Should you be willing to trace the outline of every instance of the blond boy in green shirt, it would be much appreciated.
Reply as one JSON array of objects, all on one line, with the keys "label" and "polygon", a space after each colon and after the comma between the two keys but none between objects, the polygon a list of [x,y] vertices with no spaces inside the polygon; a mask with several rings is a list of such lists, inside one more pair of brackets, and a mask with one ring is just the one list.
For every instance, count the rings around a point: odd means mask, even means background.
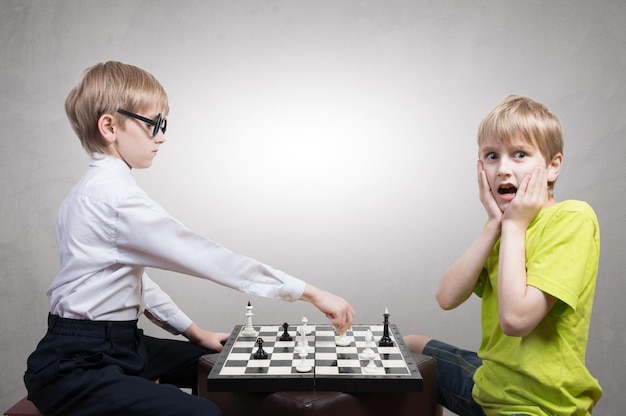
[{"label": "blond boy in green shirt", "polygon": [[474,293],[482,298],[482,340],[478,353],[463,350],[421,335],[408,335],[404,340],[412,351],[434,356],[437,360],[440,404],[461,415],[589,415],[602,394],[601,386],[585,367],[585,354],[599,258],[599,227],[595,213],[589,205],[580,201],[554,202],[553,187],[559,175],[563,157],[562,129],[559,120],[541,104],[525,97],[509,96],[495,107],[480,124],[478,131],[479,160],[477,166],[480,199],[487,213],[488,219],[481,232],[467,250],[442,276],[436,295],[439,305],[446,310],[456,308]]}]

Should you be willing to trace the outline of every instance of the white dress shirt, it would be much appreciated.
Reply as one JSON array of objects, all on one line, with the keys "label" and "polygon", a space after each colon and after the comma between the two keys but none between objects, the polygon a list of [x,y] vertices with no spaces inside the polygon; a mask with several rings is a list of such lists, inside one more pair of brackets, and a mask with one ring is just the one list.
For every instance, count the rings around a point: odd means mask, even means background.
[{"label": "white dress shirt", "polygon": [[121,160],[111,156],[97,155],[91,162],[87,172],[62,203],[56,223],[57,242],[60,259],[60,271],[52,283],[47,293],[51,303],[51,313],[65,318],[120,321],[137,319],[143,312],[150,319],[174,334],[182,332],[193,322],[145,272],[147,266],[205,278],[245,293],[290,301],[300,299],[306,283],[285,273],[247,257],[235,253],[189,230],[150,198],[136,183],[127,165]]}]

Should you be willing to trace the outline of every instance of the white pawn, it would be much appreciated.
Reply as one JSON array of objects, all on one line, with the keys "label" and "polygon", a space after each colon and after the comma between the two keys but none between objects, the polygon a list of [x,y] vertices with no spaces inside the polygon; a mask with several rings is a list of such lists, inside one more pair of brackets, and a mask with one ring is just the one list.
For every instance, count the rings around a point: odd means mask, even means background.
[{"label": "white pawn", "polygon": [[375,363],[374,361],[376,357],[376,355],[372,350],[371,353],[368,358],[369,362],[363,369],[365,372],[370,373],[378,372],[378,368]]},{"label": "white pawn", "polygon": [[339,334],[339,336],[335,337],[335,344],[336,346],[345,347],[349,346],[351,343],[351,338],[347,337],[345,332]]},{"label": "white pawn", "polygon": [[299,352],[299,357],[302,359],[296,368],[297,373],[298,372],[308,372],[312,370],[312,366],[306,361],[307,353],[304,349]]},{"label": "white pawn", "polygon": [[359,355],[360,358],[364,360],[368,359],[371,355],[375,354],[371,347],[373,343],[374,345],[373,335],[370,329],[368,329],[365,336],[365,347],[366,347]]}]

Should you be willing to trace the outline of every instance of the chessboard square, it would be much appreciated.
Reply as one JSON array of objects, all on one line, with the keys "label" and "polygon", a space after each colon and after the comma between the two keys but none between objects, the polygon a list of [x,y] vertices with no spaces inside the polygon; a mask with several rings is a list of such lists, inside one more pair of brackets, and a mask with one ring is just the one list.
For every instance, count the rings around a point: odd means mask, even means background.
[{"label": "chessboard square", "polygon": [[234,376],[243,375],[246,373],[247,367],[243,366],[239,367],[223,367],[219,373],[222,376]]},{"label": "chessboard square", "polygon": [[388,355],[395,354],[400,354],[398,347],[394,346],[390,347],[380,347],[379,345],[378,350],[378,351],[381,355],[386,354],[390,354]]},{"label": "chessboard square", "polygon": [[316,360],[336,360],[337,356],[336,352],[322,352],[316,351],[315,356]]},{"label": "chessboard square", "polygon": [[334,337],[330,338],[332,339],[326,340],[322,340],[316,339],[316,348],[330,348],[335,349],[336,347]]},{"label": "chessboard square", "polygon": [[337,355],[337,359],[344,360],[358,360],[359,356],[358,352],[355,350],[351,352],[337,352],[336,357]]},{"label": "chessboard square", "polygon": [[348,367],[361,367],[362,363],[358,359],[337,359],[337,365],[339,368]]},{"label": "chessboard square", "polygon": [[379,350],[379,354],[384,360],[393,361],[399,361],[403,360],[403,356],[400,352],[391,354],[381,353]]},{"label": "chessboard square", "polygon": [[248,363],[248,368],[266,368],[270,366],[271,359],[251,359]]},{"label": "chessboard square", "polygon": [[357,350],[356,346],[351,346],[343,347],[337,346],[336,349],[337,353],[340,354],[357,354],[358,352],[358,348]]},{"label": "chessboard square", "polygon": [[406,369],[407,368],[406,364],[403,360],[400,359],[396,360],[383,360],[382,362],[384,367],[391,368],[402,368]]},{"label": "chessboard square", "polygon": [[362,373],[361,368],[361,366],[338,366],[338,374],[344,374],[342,375],[353,374],[360,374]]},{"label": "chessboard square", "polygon": [[253,342],[239,341],[231,350],[231,354],[234,353],[241,353],[248,352],[253,348],[255,347],[255,342]]},{"label": "chessboard square", "polygon": [[273,351],[274,354],[281,353],[281,354],[288,353],[293,353],[294,351],[294,346],[292,345],[290,346],[274,346]]},{"label": "chessboard square", "polygon": [[275,341],[274,346],[276,348],[293,348],[294,344],[294,340],[293,339],[290,341],[283,341],[279,340]]},{"label": "chessboard square", "polygon": [[227,361],[247,361],[250,357],[250,349],[246,351],[241,353],[232,353],[227,356]]},{"label": "chessboard square", "polygon": [[336,333],[335,334],[335,330],[331,327],[327,329],[323,329],[321,328],[316,331],[316,335],[318,336],[325,337],[334,337]]},{"label": "chessboard square", "polygon": [[224,367],[232,367],[230,368],[239,367],[246,367],[248,363],[248,359],[249,357],[248,355],[243,359],[230,359],[230,358],[225,362]]},{"label": "chessboard square", "polygon": [[269,367],[268,370],[267,374],[270,375],[289,375],[293,373],[293,367],[291,362],[286,366]]},{"label": "chessboard square", "polygon": [[272,355],[272,359],[273,361],[280,360],[289,360],[293,359],[294,355],[293,351],[289,352],[279,352],[281,353],[274,352]]},{"label": "chessboard square", "polygon": [[333,353],[335,353],[337,350],[335,345],[334,344],[331,346],[320,346],[316,344],[316,349],[315,347],[316,352]]},{"label": "chessboard square", "polygon": [[277,358],[275,355],[271,357],[271,363],[270,367],[274,367],[274,366],[278,367],[291,366],[291,364],[293,360],[293,354],[288,357],[283,357]]},{"label": "chessboard square", "polygon": [[319,359],[315,358],[315,363],[316,373],[319,368],[322,368],[337,367],[337,360],[335,359]]},{"label": "chessboard square", "polygon": [[320,366],[316,361],[315,371],[316,375],[338,375],[339,371],[338,367],[334,366]]},{"label": "chessboard square", "polygon": [[410,371],[405,367],[386,367],[385,365],[384,370],[385,368],[385,373],[391,375],[410,375]]},{"label": "chessboard square", "polygon": [[255,374],[259,375],[263,374],[267,374],[268,370],[268,367],[247,367],[244,374]]}]

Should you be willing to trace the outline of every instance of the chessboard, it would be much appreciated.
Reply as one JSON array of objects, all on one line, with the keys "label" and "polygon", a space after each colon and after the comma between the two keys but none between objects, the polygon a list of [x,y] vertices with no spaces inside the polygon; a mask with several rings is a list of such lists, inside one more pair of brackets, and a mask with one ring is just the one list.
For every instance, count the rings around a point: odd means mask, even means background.
[{"label": "chessboard", "polygon": [[[254,336],[243,336],[244,325],[237,325],[232,332],[207,379],[208,390],[216,392],[234,391],[241,392],[316,391],[369,392],[391,391],[395,392],[422,391],[422,377],[412,356],[405,345],[396,325],[388,323],[388,335],[391,340],[390,346],[379,346],[378,341],[384,333],[384,325],[354,325],[345,335],[345,339],[350,341],[348,346],[336,346],[337,335],[332,325],[306,325],[306,341],[310,350],[304,358],[295,351],[300,339],[295,326],[288,326],[287,331],[293,339],[288,341],[280,341],[285,331],[283,325],[253,325],[258,334]],[[264,351],[265,358],[254,358],[259,348],[258,337],[263,340],[261,347]],[[368,330],[373,334],[374,341],[366,341]],[[305,363],[311,370],[303,372],[300,366]],[[369,355],[365,359],[363,352],[369,347]]]}]

